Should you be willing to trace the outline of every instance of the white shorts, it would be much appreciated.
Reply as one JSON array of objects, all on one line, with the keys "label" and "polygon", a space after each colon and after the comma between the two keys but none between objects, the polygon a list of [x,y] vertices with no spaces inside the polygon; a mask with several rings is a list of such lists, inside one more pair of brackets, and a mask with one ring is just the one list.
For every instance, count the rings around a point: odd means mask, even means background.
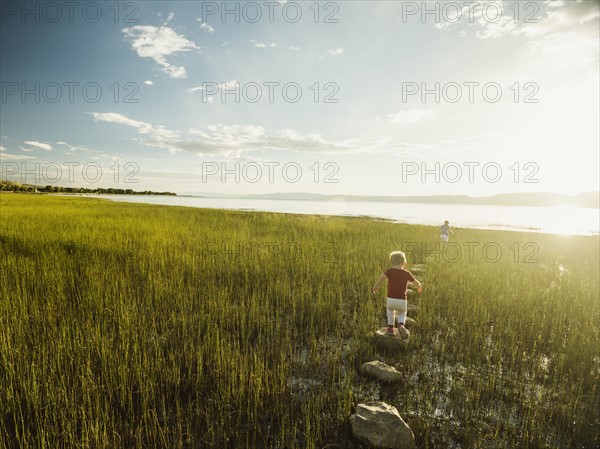
[{"label": "white shorts", "polygon": [[407,300],[405,299],[389,298],[388,296],[386,303],[386,308],[388,325],[395,325],[395,318],[397,318],[398,323],[404,323],[406,318],[407,308]]},{"label": "white shorts", "polygon": [[449,238],[449,236],[444,234],[441,234],[440,237],[442,242],[448,242]]}]

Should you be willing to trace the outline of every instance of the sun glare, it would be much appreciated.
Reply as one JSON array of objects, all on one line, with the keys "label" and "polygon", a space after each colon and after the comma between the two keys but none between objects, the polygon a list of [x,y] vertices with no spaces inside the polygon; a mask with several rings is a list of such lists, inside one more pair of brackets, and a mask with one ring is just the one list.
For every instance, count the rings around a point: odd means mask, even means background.
[{"label": "sun glare", "polygon": [[579,234],[583,225],[580,219],[577,218],[579,210],[577,207],[565,204],[560,204],[551,209],[552,214],[549,218],[550,222],[548,227],[550,232],[561,235],[570,235]]}]

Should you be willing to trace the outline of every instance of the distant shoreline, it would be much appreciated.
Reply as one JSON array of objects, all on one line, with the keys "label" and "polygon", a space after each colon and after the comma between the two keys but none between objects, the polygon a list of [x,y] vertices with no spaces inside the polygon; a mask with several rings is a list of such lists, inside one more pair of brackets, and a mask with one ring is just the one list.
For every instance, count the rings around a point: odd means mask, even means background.
[{"label": "distant shoreline", "polygon": [[0,191],[14,191],[36,193],[123,195],[160,195],[196,198],[268,200],[299,201],[344,202],[397,203],[416,203],[423,204],[513,206],[536,207],[558,207],[562,206],[592,209],[600,209],[600,191],[592,191],[571,195],[548,192],[538,192],[502,193],[490,196],[475,197],[467,195],[448,195],[394,196],[369,195],[326,194],[302,192],[283,192],[260,194],[248,194],[244,195],[211,193],[185,194],[178,194],[173,192],[135,191],[131,189],[109,188],[98,187],[93,189],[81,187],[69,187],[48,185],[44,186],[8,181],[0,181]]},{"label": "distant shoreline", "polygon": [[149,195],[172,196],[177,196],[177,194],[172,192],[156,192],[147,190],[143,191],[136,191],[132,189],[108,188],[103,188],[99,187],[94,189],[78,187],[68,187],[47,185],[47,186],[34,185],[8,181],[0,181],[0,191],[5,192],[27,193],[34,194],[59,194],[76,195],[80,194],[115,195]]},{"label": "distant shoreline", "polygon": [[[110,195],[88,195],[82,194],[81,197],[96,198],[119,202],[127,202],[157,205],[173,207],[190,207],[202,209],[214,209],[247,212],[262,212],[310,216],[331,216],[349,218],[355,218],[360,217],[375,220],[381,220],[410,225],[439,226],[439,223],[429,222],[428,217],[388,216],[381,215],[377,210],[363,210],[359,213],[352,206],[349,210],[339,211],[340,203],[336,202],[329,203],[315,201],[299,200],[298,203],[312,203],[314,207],[303,209],[300,204],[294,209],[262,207],[251,202],[273,201],[268,199],[220,198],[200,197],[179,195],[175,197],[145,196],[114,195],[111,199]],[[593,223],[591,228],[584,228],[570,232],[563,232],[542,226],[550,219],[541,221],[542,225],[536,221],[527,226],[520,223],[502,222],[503,221],[480,223],[469,220],[459,222],[450,218],[453,229],[479,229],[483,230],[563,235],[598,236],[599,232]],[[439,213],[446,217],[444,209],[459,207],[512,207],[493,205],[464,205],[446,204],[442,205],[410,203],[416,206],[440,206]],[[527,213],[531,214],[533,207],[516,214],[520,216]],[[593,209],[574,208],[574,210],[587,211],[588,216]],[[547,215],[551,207],[539,207]],[[353,204],[358,206],[359,202],[348,202],[347,206]],[[248,204],[235,204],[248,201]],[[67,196],[81,196],[76,194]],[[201,200],[195,203],[194,199]],[[448,217],[454,216],[449,213]]]},{"label": "distant shoreline", "polygon": [[[97,194],[61,193],[51,194],[39,194],[53,197],[67,197],[97,199],[106,201],[166,207],[180,207],[210,210],[219,210],[235,212],[266,213],[309,217],[355,219],[366,219],[372,221],[378,221],[387,222],[409,226],[421,226],[437,228],[439,224],[421,222],[407,221],[406,219],[385,217],[368,214],[338,214],[334,212],[307,212],[261,209],[256,208],[220,207],[202,206],[186,204],[170,204],[161,202],[143,201],[142,197],[149,200],[153,197],[158,200],[162,195],[116,195],[112,198],[108,195]],[[461,231],[473,231],[502,232],[533,234],[575,237],[588,237],[599,238],[600,234],[599,230],[590,230],[567,233],[532,226],[528,227],[522,227],[499,223],[495,224],[479,225],[458,224],[454,221],[453,230],[459,230],[459,242]],[[182,198],[214,200],[224,199],[230,200],[235,198],[221,198],[199,197],[191,195],[176,195],[173,199]],[[445,206],[485,206],[494,207],[497,205],[458,205],[450,204]],[[24,193],[30,195],[38,195],[25,192],[12,192],[0,191],[0,194],[9,193]],[[244,198],[237,198],[243,202]],[[129,196],[131,200],[125,199]]]}]

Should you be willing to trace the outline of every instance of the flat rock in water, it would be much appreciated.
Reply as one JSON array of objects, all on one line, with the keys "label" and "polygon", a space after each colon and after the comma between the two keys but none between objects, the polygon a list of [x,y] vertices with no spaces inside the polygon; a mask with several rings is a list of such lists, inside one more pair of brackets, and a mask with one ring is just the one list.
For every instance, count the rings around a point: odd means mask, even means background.
[{"label": "flat rock in water", "polygon": [[361,372],[366,375],[375,378],[384,382],[398,382],[402,380],[402,376],[400,372],[395,369],[395,368],[384,363],[376,360],[377,361],[365,362],[361,367]]},{"label": "flat rock in water", "polygon": [[415,440],[413,432],[400,415],[396,408],[383,402],[370,402],[363,404],[358,404],[356,408],[356,413],[350,417],[352,431],[354,436],[371,447],[393,449],[415,449]]},{"label": "flat rock in water", "polygon": [[386,349],[393,350],[402,349],[406,347],[410,339],[410,334],[408,338],[404,339],[397,332],[393,335],[387,335],[387,327],[383,327],[375,332],[375,337],[377,344]]}]

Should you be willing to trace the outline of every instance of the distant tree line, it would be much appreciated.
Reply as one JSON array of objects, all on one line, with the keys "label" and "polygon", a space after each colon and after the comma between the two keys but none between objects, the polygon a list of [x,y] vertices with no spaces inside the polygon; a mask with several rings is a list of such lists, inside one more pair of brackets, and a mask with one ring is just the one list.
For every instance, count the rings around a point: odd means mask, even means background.
[{"label": "distant tree line", "polygon": [[131,189],[109,188],[96,188],[94,189],[78,187],[67,187],[47,185],[48,186],[40,186],[3,181],[0,184],[0,191],[26,192],[33,193],[69,193],[104,194],[117,194],[140,195],[168,195],[175,196],[177,193],[169,192],[155,192],[147,190],[143,191],[135,191]]}]

